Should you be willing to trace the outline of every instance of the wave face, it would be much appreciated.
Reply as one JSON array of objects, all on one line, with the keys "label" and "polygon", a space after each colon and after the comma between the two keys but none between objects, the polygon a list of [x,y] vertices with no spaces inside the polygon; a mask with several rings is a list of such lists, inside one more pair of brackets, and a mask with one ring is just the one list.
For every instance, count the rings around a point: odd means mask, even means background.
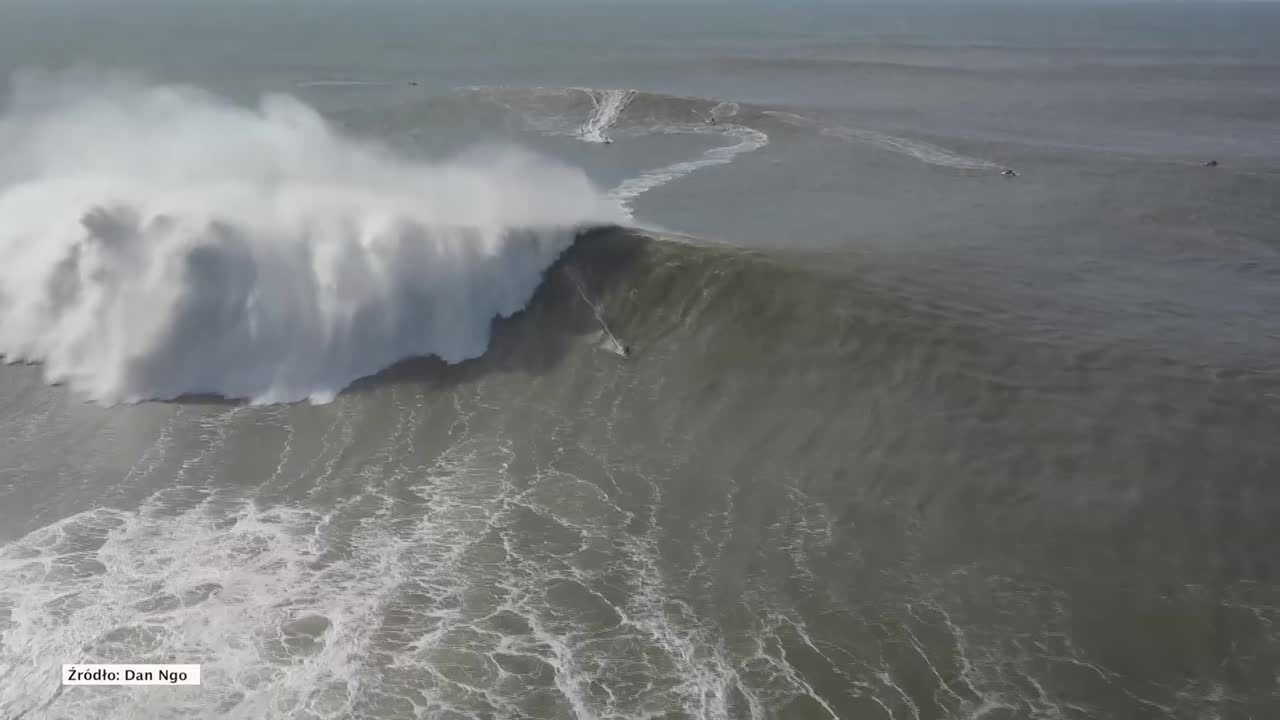
[{"label": "wave face", "polygon": [[[0,508],[0,716],[16,717],[166,718],[176,704],[203,718],[700,718],[1024,718],[1277,717],[1269,686],[1279,652],[1280,591],[1247,566],[1224,577],[1221,558],[1274,547],[1267,494],[1280,474],[1280,418],[1259,379],[1196,380],[1199,368],[1089,340],[1101,323],[1083,306],[1064,304],[1074,342],[1052,345],[1062,326],[1034,337],[1018,313],[1044,318],[1045,307],[1023,298],[994,313],[976,295],[938,284],[941,271],[893,256],[766,252],[609,230],[582,237],[556,262],[524,312],[496,326],[489,351],[473,364],[390,373],[326,406],[231,407],[185,403],[96,411],[66,406],[55,393],[32,392],[26,369],[11,369],[0,387],[0,436],[11,437],[0,473],[20,487]],[[204,685],[161,695],[118,687],[64,694],[48,680],[69,657],[111,662],[167,662],[201,662]],[[636,352],[622,363],[587,340],[601,316]],[[1149,649],[1151,607],[1163,608],[1155,633],[1187,632],[1191,641]],[[1186,522],[1187,508],[1202,508],[1219,522]],[[1114,540],[1136,543],[1142,568]],[[1182,582],[1197,588],[1186,596],[1168,597]]]},{"label": "wave face", "polygon": [[304,400],[324,402],[351,382],[409,356],[434,355],[453,363],[483,354],[494,316],[509,316],[526,305],[546,268],[570,245],[578,228],[618,221],[620,210],[578,171],[512,148],[477,149],[443,164],[425,165],[397,158],[382,146],[342,136],[308,106],[284,95],[265,96],[256,109],[238,107],[192,87],[150,86],[130,78],[33,74],[17,77],[0,133],[0,258],[0,352],[9,362],[43,362],[48,382],[65,383],[98,403],[117,403],[207,393],[264,403]]}]

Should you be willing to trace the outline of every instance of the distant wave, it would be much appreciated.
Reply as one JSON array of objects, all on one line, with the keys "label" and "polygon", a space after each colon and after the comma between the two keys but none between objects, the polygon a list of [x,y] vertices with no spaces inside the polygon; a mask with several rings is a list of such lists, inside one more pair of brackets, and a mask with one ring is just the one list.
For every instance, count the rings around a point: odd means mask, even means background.
[{"label": "distant wave", "polygon": [[595,106],[595,110],[583,125],[581,129],[580,136],[584,141],[600,143],[608,141],[606,132],[618,119],[627,105],[636,96],[636,91],[630,90],[605,90],[601,91],[587,90],[588,94]]},{"label": "distant wave", "polygon": [[936,145],[916,140],[911,140],[864,129],[837,127],[824,129],[820,132],[826,136],[870,144],[892,152],[907,155],[925,163],[949,168],[973,170],[1000,170],[1002,166],[987,160],[962,155]]},{"label": "distant wave", "polygon": [[727,101],[722,101],[715,106],[709,111],[708,116],[713,119],[720,120],[738,115],[741,109],[739,103]]},{"label": "distant wave", "polygon": [[1003,166],[988,160],[963,155],[930,143],[885,134],[865,129],[842,127],[823,127],[813,120],[794,113],[778,111],[764,111],[764,113],[792,126],[816,129],[822,135],[846,141],[863,143],[888,151],[908,156],[925,163],[942,167],[967,170],[1003,170]]},{"label": "distant wave", "polygon": [[648,170],[619,184],[609,194],[618,201],[627,215],[631,215],[631,202],[644,193],[703,168],[730,163],[740,155],[765,147],[769,141],[767,134],[744,123],[725,122],[741,115],[741,106],[735,102],[677,97],[622,89],[570,88],[518,88],[481,86],[469,90],[520,116],[533,131],[551,135],[571,135],[585,142],[602,143],[609,139],[608,132],[615,127],[623,128],[628,135],[694,134],[728,139],[730,144],[712,148],[691,159]]},{"label": "distant wave", "polygon": [[783,73],[834,73],[848,76],[855,73],[876,74],[957,76],[980,74],[981,69],[925,63],[901,62],[834,57],[759,57],[734,56],[712,59],[707,61],[722,69],[735,70],[757,74],[768,72]]},{"label": "distant wave", "polygon": [[301,88],[322,87],[350,87],[373,86],[383,87],[393,85],[394,83],[379,81],[341,80],[319,80],[298,83],[297,87]]},{"label": "distant wave", "polygon": [[706,167],[730,163],[740,156],[768,146],[769,137],[760,121],[771,119],[836,139],[871,146],[931,165],[958,170],[1000,172],[1005,166],[982,158],[968,156],[928,142],[891,135],[867,129],[839,126],[825,126],[816,120],[788,111],[751,109],[745,115],[739,103],[701,98],[685,98],[632,90],[581,88],[528,88],[480,86],[467,90],[519,116],[531,131],[549,135],[571,136],[590,143],[604,143],[615,129],[618,138],[641,135],[694,134],[725,138],[730,143],[704,152],[697,157],[644,171],[622,182],[610,192],[630,218],[634,201],[645,193]]},{"label": "distant wave", "polygon": [[0,355],[9,361],[41,362],[48,381],[64,383],[93,400],[110,403],[208,393],[260,402],[325,401],[353,381],[409,356],[434,355],[453,363],[484,353],[493,317],[514,314],[528,302],[546,269],[571,243],[578,228],[621,220],[617,206],[580,172],[514,149],[476,150],[441,166],[408,163],[381,146],[340,136],[314,111],[288,96],[267,96],[256,109],[240,108],[192,87],[149,86],[126,78],[34,74],[17,77],[7,113],[0,122],[0,311]]}]

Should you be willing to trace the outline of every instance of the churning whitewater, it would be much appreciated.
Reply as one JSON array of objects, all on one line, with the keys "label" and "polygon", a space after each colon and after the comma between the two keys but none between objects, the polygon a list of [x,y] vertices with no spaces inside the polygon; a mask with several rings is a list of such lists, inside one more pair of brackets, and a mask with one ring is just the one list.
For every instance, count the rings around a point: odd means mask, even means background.
[{"label": "churning whitewater", "polygon": [[103,404],[207,393],[259,402],[327,401],[353,381],[410,356],[434,355],[455,363],[484,353],[492,320],[525,306],[547,269],[582,228],[621,221],[620,209],[579,171],[515,148],[481,148],[437,165],[408,162],[375,143],[346,137],[300,101],[281,95],[264,96],[257,108],[240,107],[192,87],[148,85],[131,78],[31,74],[16,78],[0,128],[0,256],[0,354],[10,362],[42,362],[46,377]]}]

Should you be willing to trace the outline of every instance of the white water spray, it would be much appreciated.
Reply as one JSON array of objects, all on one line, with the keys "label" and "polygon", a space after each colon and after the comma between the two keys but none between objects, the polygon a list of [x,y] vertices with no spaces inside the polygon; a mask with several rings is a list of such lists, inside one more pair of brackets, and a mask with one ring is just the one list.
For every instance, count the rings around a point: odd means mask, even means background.
[{"label": "white water spray", "polygon": [[621,220],[617,205],[596,190],[582,173],[514,149],[479,150],[438,166],[407,162],[380,145],[344,138],[311,109],[287,96],[267,96],[256,109],[239,108],[195,88],[150,86],[118,77],[31,74],[17,78],[0,131],[0,353],[6,360],[43,362],[46,376],[104,404],[208,392],[258,402],[325,401],[353,381],[409,356],[436,355],[451,363],[475,357],[486,350],[492,318],[513,314],[527,303],[546,269],[571,242],[576,229]]},{"label": "white water spray", "polygon": [[605,90],[601,91],[585,90],[593,103],[593,112],[580,130],[580,136],[585,142],[600,143],[610,142],[606,132],[617,122],[626,107],[637,94],[633,90]]}]

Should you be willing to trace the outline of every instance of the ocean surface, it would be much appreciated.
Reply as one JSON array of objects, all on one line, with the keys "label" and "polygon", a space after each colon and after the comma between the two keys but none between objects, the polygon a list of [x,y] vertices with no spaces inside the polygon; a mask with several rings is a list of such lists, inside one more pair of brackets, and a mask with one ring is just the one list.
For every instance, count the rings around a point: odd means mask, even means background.
[{"label": "ocean surface", "polygon": [[[1242,719],[1280,718],[1280,4],[1260,3],[911,3],[231,2],[11,0],[0,11],[0,403],[0,718],[353,718]],[[62,663],[201,663],[200,687],[61,687]]]}]

